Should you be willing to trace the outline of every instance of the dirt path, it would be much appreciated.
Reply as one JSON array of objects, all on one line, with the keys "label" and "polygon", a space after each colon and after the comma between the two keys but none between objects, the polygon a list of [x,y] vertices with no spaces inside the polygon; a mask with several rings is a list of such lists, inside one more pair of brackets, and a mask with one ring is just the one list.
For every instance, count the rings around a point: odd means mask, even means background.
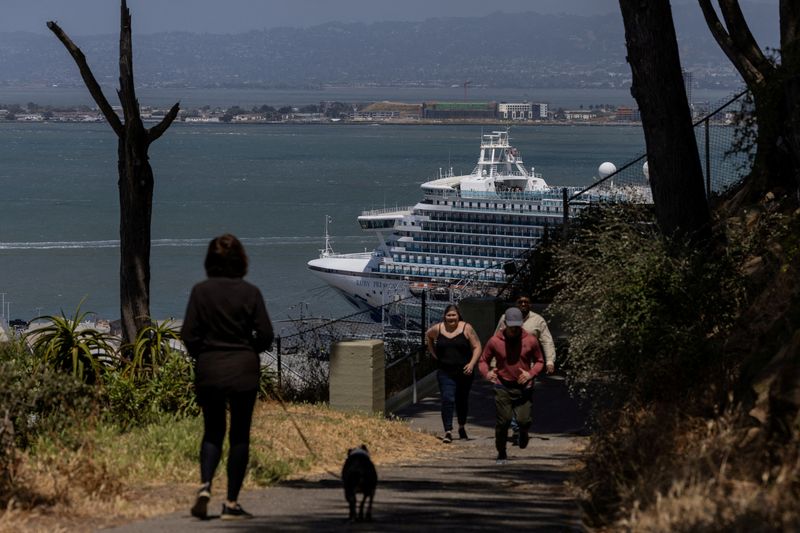
[{"label": "dirt path", "polygon": [[[243,507],[256,516],[251,521],[223,522],[217,519],[198,521],[189,516],[187,510],[146,520],[111,529],[116,532],[139,533],[219,531],[430,531],[491,531],[515,528],[519,531],[582,531],[578,509],[564,485],[576,463],[576,455],[582,445],[582,414],[566,392],[562,377],[546,377],[538,384],[534,397],[534,425],[530,446],[524,450],[509,446],[509,462],[503,465],[495,465],[494,434],[494,407],[491,388],[481,380],[473,389],[467,441],[458,440],[443,446],[440,455],[418,462],[379,468],[379,483],[371,523],[349,523],[341,483],[332,476],[285,482],[270,488],[243,492],[240,498]],[[441,435],[438,397],[426,399],[399,414],[407,419],[411,427]],[[221,499],[212,499],[211,510],[217,514]]]}]

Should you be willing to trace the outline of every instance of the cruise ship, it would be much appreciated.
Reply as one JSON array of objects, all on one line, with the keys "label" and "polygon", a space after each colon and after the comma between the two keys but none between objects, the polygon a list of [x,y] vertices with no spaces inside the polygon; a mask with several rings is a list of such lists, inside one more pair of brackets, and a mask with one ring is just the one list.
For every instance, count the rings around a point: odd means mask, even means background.
[{"label": "cruise ship", "polygon": [[[571,203],[565,215],[564,200],[581,189],[577,187],[554,187],[547,184],[540,174],[526,168],[519,152],[511,145],[508,131],[495,131],[482,136],[477,164],[470,174],[454,176],[452,169],[433,180],[421,184],[424,199],[412,207],[367,211],[357,218],[362,229],[376,233],[380,244],[373,252],[342,254],[334,253],[329,244],[326,225],[326,244],[319,258],[309,261],[308,267],[358,309],[375,311],[373,317],[377,320],[385,306],[426,290],[428,295],[444,301],[456,301],[460,295],[471,293],[487,294],[507,283],[506,264],[517,261],[540,241],[548,228],[562,224],[566,216],[573,216],[591,202],[606,200],[652,202],[648,186],[616,188],[611,185]],[[617,171],[610,162],[600,165],[601,178]]]}]

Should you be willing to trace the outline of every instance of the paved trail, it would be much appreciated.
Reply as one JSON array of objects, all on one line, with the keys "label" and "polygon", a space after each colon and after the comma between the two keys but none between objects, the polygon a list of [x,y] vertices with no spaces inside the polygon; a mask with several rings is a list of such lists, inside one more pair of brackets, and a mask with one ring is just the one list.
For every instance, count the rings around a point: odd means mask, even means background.
[{"label": "paved trail", "polygon": [[[341,483],[332,476],[286,482],[270,488],[243,492],[239,499],[243,507],[255,515],[254,519],[240,522],[200,521],[192,519],[187,510],[115,528],[113,532],[138,533],[224,531],[360,531],[484,531],[582,531],[577,506],[563,486],[575,464],[576,453],[582,444],[582,416],[575,403],[569,398],[561,377],[545,377],[537,386],[534,396],[534,423],[531,441],[527,450],[509,447],[509,462],[504,465],[495,465],[494,432],[494,407],[491,389],[483,380],[476,380],[470,403],[471,411],[467,427],[470,439],[445,445],[440,455],[417,463],[378,468],[379,482],[373,510],[373,523],[349,523]],[[431,397],[397,414],[407,418],[412,428],[442,434],[438,397]],[[221,504],[218,496],[212,499],[211,510],[216,513]]]}]

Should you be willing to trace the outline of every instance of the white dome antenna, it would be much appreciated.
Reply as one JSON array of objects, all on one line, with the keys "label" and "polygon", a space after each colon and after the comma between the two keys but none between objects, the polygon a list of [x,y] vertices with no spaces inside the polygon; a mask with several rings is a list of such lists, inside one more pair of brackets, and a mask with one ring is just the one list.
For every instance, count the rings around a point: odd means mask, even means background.
[{"label": "white dome antenna", "polygon": [[600,179],[604,179],[617,171],[616,167],[613,163],[609,162],[603,162],[598,168],[598,172]]}]

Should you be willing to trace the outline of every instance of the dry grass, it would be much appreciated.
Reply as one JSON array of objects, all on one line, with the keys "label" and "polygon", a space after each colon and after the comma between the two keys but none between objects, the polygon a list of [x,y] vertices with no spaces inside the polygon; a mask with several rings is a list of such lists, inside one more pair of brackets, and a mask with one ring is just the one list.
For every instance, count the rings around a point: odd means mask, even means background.
[{"label": "dry grass", "polygon": [[[198,482],[197,458],[202,425],[199,419],[166,421],[162,424],[119,435],[105,428],[97,428],[81,449],[72,452],[40,446],[33,454],[23,458],[19,483],[26,490],[19,493],[0,517],[0,532],[23,531],[85,531],[187,508]],[[442,449],[435,437],[410,430],[404,423],[379,417],[337,412],[320,405],[287,405],[288,415],[278,403],[259,403],[254,414],[251,450],[251,465],[244,489],[252,489],[283,478],[314,476],[327,472],[337,475],[348,448],[362,444],[367,445],[376,464],[380,466],[422,460]],[[221,487],[226,483],[222,464],[214,483]],[[298,424],[311,450],[305,445],[291,420]]]},{"label": "dry grass", "polygon": [[[728,411],[713,419],[686,416],[670,421],[649,411],[638,411],[622,418],[618,433],[608,432],[593,438],[589,469],[582,473],[594,480],[594,485],[583,484],[584,496],[593,491],[593,503],[613,509],[620,509],[616,520],[599,524],[611,531],[674,532],[728,531],[740,532],[773,531],[797,531],[800,526],[800,450],[797,442],[779,443],[768,441],[762,429],[746,424],[741,412]],[[660,419],[663,432],[658,435],[653,419]]]}]

